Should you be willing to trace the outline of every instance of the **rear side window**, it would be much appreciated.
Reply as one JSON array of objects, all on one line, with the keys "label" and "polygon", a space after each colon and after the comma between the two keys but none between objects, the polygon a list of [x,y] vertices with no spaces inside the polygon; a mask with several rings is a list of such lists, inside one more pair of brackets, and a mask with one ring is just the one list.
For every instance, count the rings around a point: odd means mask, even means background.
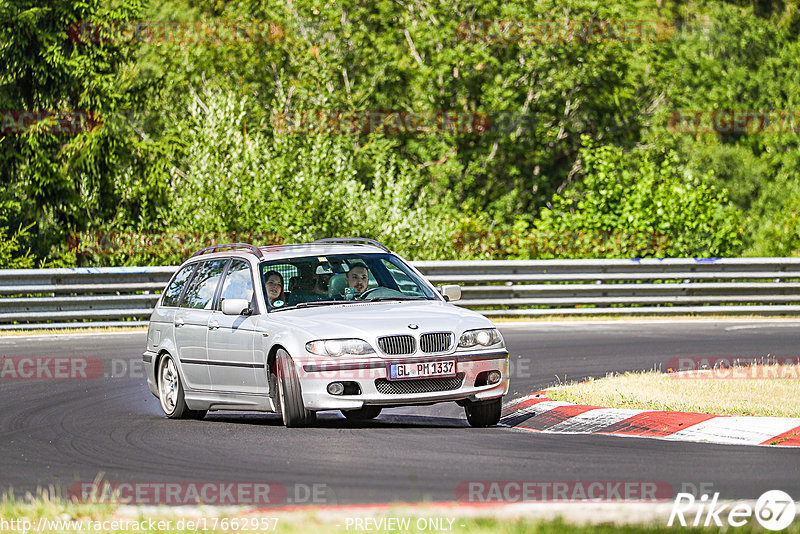
[{"label": "rear side window", "polygon": [[196,273],[187,289],[186,293],[180,307],[199,309],[211,309],[215,293],[226,264],[228,260],[225,259],[207,261],[199,266]]},{"label": "rear side window", "polygon": [[162,306],[167,307],[176,307],[178,304],[178,300],[185,285],[194,270],[196,264],[190,264],[181,269],[164,292],[162,300]]}]

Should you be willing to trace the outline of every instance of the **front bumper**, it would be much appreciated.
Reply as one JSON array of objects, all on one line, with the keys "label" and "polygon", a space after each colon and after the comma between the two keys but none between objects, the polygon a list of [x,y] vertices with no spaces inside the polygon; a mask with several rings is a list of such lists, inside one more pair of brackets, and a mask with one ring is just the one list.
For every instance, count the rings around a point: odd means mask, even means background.
[{"label": "front bumper", "polygon": [[[304,404],[307,409],[317,411],[358,409],[368,405],[385,407],[428,404],[450,401],[480,401],[501,397],[507,393],[509,386],[509,372],[508,353],[504,349],[489,352],[469,353],[455,353],[433,357],[397,359],[386,359],[374,358],[367,361],[351,362],[306,362],[300,365],[298,371]],[[463,376],[459,386],[451,387],[453,382],[448,382],[448,389],[416,393],[402,392],[384,392],[388,389],[414,389],[412,388],[393,388],[404,380],[387,381],[388,366],[392,363],[432,362],[455,359],[457,377]],[[327,392],[328,383],[337,382],[358,383],[360,394],[332,395]],[[497,369],[502,375],[499,383],[488,385],[475,385],[480,374]],[[438,378],[427,378],[418,381],[443,380]]]}]

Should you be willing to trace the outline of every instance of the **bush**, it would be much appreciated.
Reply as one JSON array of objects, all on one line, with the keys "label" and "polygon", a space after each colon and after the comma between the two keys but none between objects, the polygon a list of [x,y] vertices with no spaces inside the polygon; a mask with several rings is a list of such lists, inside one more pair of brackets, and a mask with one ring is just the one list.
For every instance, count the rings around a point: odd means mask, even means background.
[{"label": "bush", "polygon": [[638,149],[628,152],[613,146],[595,147],[585,136],[581,156],[583,179],[567,188],[563,195],[554,195],[551,207],[543,210],[529,239],[533,245],[544,241],[563,245],[539,251],[534,247],[531,257],[599,258],[604,257],[713,257],[737,255],[741,250],[740,213],[729,203],[726,191],[709,184],[713,175],[695,176],[681,165],[675,152],[661,152],[651,149]]},{"label": "bush", "polygon": [[[164,225],[167,235],[240,232],[274,236],[277,242],[307,241],[322,237],[356,235],[378,239],[400,253],[414,258],[437,259],[451,255],[450,239],[454,228],[453,206],[449,196],[434,196],[414,166],[396,157],[393,143],[376,135],[364,146],[357,145],[347,135],[309,135],[269,134],[256,130],[249,133],[245,119],[250,101],[222,92],[209,92],[191,98],[188,117],[177,125],[175,136],[183,140],[185,149],[171,177],[169,206],[164,212]],[[149,262],[174,262],[181,259],[173,254],[166,253],[149,258]],[[144,258],[131,257],[124,261],[141,262]]]}]

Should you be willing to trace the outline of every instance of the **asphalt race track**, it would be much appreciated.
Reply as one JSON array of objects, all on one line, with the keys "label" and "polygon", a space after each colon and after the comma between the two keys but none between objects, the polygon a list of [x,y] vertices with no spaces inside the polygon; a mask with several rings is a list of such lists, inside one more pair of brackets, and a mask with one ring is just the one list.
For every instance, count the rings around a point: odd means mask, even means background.
[{"label": "asphalt race track", "polygon": [[[289,488],[287,503],[308,503],[307,492],[296,490],[317,484],[320,503],[346,503],[436,500],[455,500],[458,484],[467,481],[666,481],[677,491],[702,484],[720,493],[722,499],[756,498],[765,490],[778,489],[800,496],[800,449],[729,446],[591,435],[532,434],[504,428],[469,429],[461,409],[454,404],[387,410],[376,421],[354,426],[337,413],[323,414],[314,428],[285,429],[278,415],[211,413],[204,421],[164,419],[157,400],[146,387],[141,362],[145,333],[22,338],[0,337],[0,357],[90,356],[102,359],[106,376],[94,379],[0,379],[0,493],[12,489],[17,497],[38,487],[56,487],[65,493],[70,484],[95,480],[142,482],[235,481],[279,482]],[[503,324],[502,328],[513,364],[510,399],[552,385],[558,379],[575,380],[612,371],[650,369],[678,356],[800,356],[800,322],[779,320]]]}]

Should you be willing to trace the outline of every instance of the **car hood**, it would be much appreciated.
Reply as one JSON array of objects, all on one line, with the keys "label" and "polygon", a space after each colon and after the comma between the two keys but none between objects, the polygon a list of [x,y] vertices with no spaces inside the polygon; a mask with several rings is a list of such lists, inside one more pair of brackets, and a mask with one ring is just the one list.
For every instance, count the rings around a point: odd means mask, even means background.
[{"label": "car hood", "polygon": [[[403,302],[352,303],[273,312],[269,314],[270,319],[294,328],[304,330],[310,339],[339,338],[354,337],[364,339],[371,342],[380,336],[396,334],[418,334],[435,331],[450,331],[457,335],[468,329],[492,327],[491,321],[479,313],[452,305],[441,301],[407,301]],[[415,330],[408,325],[418,325]]]}]

